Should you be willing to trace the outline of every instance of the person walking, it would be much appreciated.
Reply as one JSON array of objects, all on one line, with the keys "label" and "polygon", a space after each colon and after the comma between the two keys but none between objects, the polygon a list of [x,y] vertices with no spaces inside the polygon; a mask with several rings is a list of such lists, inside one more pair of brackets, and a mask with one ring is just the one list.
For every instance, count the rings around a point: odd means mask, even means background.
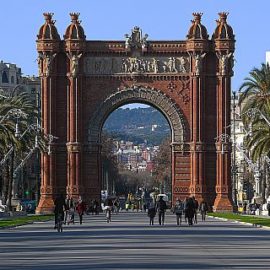
[{"label": "person walking", "polygon": [[148,209],[148,216],[150,220],[150,225],[154,225],[154,219],[156,215],[156,211],[155,204],[153,203],[151,203]]},{"label": "person walking", "polygon": [[74,209],[74,203],[72,198],[68,195],[66,195],[65,204],[65,213],[64,224],[66,224],[68,219],[69,216],[70,218],[70,211],[73,207]]},{"label": "person walking", "polygon": [[202,221],[205,221],[207,210],[208,212],[208,206],[207,204],[203,199],[199,207],[200,214],[201,212]]},{"label": "person walking", "polygon": [[182,201],[178,198],[177,198],[174,208],[174,212],[176,216],[177,226],[181,225],[182,221],[182,217],[184,210],[184,205]]},{"label": "person walking", "polygon": [[106,206],[105,209],[105,214],[107,223],[109,223],[113,220],[111,220],[112,211],[112,207],[110,206]]},{"label": "person walking", "polygon": [[184,213],[185,222],[187,223],[188,222],[187,211],[187,203],[189,199],[189,197],[186,197],[184,201],[183,202],[184,210],[183,214]]},{"label": "person walking", "polygon": [[186,203],[186,213],[188,221],[189,226],[192,226],[193,224],[193,222],[195,211],[194,201],[193,198],[189,198]]},{"label": "person walking", "polygon": [[191,197],[193,198],[194,206],[194,223],[197,224],[197,213],[199,208],[199,204],[197,200],[196,201],[195,196]]},{"label": "person walking", "polygon": [[165,214],[167,207],[166,202],[164,201],[162,196],[161,196],[157,204],[157,211],[159,215],[159,225],[164,225],[165,218]]},{"label": "person walking", "polygon": [[76,207],[76,209],[77,211],[79,216],[79,220],[80,224],[82,224],[83,216],[83,215],[86,210],[86,206],[84,202],[82,200],[80,196]]},{"label": "person walking", "polygon": [[267,203],[268,216],[270,216],[270,202]]}]

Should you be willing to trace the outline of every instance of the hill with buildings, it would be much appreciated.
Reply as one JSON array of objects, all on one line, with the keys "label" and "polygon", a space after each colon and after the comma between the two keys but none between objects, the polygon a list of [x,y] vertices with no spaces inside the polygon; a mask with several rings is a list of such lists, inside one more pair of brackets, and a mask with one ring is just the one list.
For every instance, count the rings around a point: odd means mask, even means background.
[{"label": "hill with buildings", "polygon": [[134,109],[126,108],[127,109],[120,108],[116,110],[109,116],[104,125],[103,130],[107,133],[111,134],[114,139],[134,142],[135,144],[146,143],[150,145],[160,145],[163,140],[171,134],[170,127],[165,117],[156,109],[152,107],[146,108],[132,108]]}]

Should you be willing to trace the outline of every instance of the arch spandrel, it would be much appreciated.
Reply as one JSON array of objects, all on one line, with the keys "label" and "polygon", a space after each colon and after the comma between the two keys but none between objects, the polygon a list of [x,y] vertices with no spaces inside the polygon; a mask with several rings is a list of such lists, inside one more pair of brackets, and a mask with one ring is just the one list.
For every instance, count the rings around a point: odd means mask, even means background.
[{"label": "arch spandrel", "polygon": [[146,103],[155,107],[162,112],[168,121],[170,125],[172,133],[172,143],[182,144],[188,142],[188,138],[189,130],[188,124],[182,112],[170,98],[162,92],[153,88],[149,88],[145,87],[136,86],[134,87],[126,88],[111,95],[105,99],[102,103],[96,110],[93,115],[90,119],[88,125],[88,143],[93,144],[100,143],[100,136],[104,122],[112,111],[124,104],[128,103],[139,102]]}]

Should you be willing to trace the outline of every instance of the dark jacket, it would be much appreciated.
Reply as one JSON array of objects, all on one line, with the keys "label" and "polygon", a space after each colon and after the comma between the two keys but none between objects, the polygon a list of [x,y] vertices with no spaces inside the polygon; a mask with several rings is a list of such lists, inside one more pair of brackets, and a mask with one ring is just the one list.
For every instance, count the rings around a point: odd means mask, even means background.
[{"label": "dark jacket", "polygon": [[154,208],[149,208],[148,211],[148,215],[150,218],[154,218],[156,214],[156,209]]},{"label": "dark jacket", "polygon": [[55,207],[54,212],[55,213],[63,213],[65,208],[66,208],[65,200],[63,196],[59,196],[61,197],[57,197],[54,202]]},{"label": "dark jacket", "polygon": [[167,208],[166,202],[161,198],[158,202],[157,205],[157,211],[162,212],[164,212]]}]

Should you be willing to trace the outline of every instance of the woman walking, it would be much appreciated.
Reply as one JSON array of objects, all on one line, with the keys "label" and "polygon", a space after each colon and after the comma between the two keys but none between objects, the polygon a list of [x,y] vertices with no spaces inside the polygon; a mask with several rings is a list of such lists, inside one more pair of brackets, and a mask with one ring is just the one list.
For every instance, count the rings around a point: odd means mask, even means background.
[{"label": "woman walking", "polygon": [[82,224],[83,215],[86,210],[86,206],[84,202],[83,202],[81,198],[79,198],[78,203],[76,207],[77,213],[78,211],[79,219],[80,224]]},{"label": "woman walking", "polygon": [[177,226],[181,225],[182,221],[182,215],[184,211],[184,204],[181,200],[177,198],[174,208],[174,212],[176,216]]},{"label": "woman walking", "polygon": [[150,221],[150,225],[154,225],[154,220],[156,213],[156,208],[154,203],[151,203],[148,209],[148,214]]}]

